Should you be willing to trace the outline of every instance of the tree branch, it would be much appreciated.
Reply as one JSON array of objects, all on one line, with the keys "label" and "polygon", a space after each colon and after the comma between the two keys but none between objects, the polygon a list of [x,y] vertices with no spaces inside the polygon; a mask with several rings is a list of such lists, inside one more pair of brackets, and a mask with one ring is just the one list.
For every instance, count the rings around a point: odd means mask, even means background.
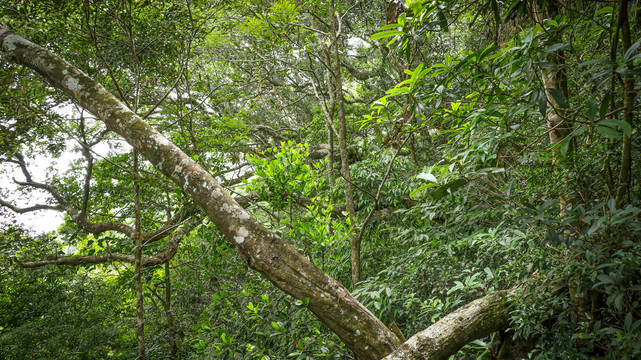
[{"label": "tree branch", "polygon": [[[48,184],[33,181],[31,175],[26,167],[26,163],[22,154],[16,152],[14,156],[18,159],[18,163],[27,181],[21,182],[14,179],[14,182],[19,185],[28,186],[46,191],[53,196],[59,205],[37,205],[25,208],[19,208],[4,200],[0,199],[0,206],[4,206],[17,213],[25,213],[40,210],[50,210],[65,211],[71,218],[77,226],[92,234],[96,235],[108,231],[115,231],[131,238],[134,234],[134,229],[130,226],[122,223],[114,222],[100,222],[94,223],[87,221],[85,204],[88,202],[88,181],[91,171],[88,170],[84,191],[83,200],[83,210],[79,212],[73,205],[69,202],[52,186]],[[166,222],[159,228],[151,232],[142,233],[141,237],[144,243],[148,243],[160,240],[166,236],[177,227],[179,222],[197,213],[198,209],[192,206],[186,205],[172,218]],[[82,153],[89,157],[88,162],[91,158],[88,150]]]},{"label": "tree branch", "polygon": [[7,208],[16,213],[22,214],[35,211],[42,210],[52,210],[61,211],[62,207],[58,206],[39,204],[23,208],[19,208],[8,202],[0,199],[0,205]]},{"label": "tree branch", "polygon": [[[37,261],[21,261],[14,257],[13,260],[23,268],[36,268],[49,265],[66,266],[75,266],[91,264],[100,264],[116,262],[135,264],[135,256],[129,254],[109,253],[104,255],[91,256],[58,257]],[[191,232],[195,226],[199,223],[199,219],[193,219],[183,228],[177,231],[172,238],[168,242],[165,250],[153,256],[142,258],[141,266],[146,267],[155,266],[167,262],[176,254],[181,240]]]},{"label": "tree branch", "polygon": [[377,75],[377,71],[361,71],[357,69],[350,64],[345,61],[341,61],[341,64],[352,76],[358,80],[365,81]]}]

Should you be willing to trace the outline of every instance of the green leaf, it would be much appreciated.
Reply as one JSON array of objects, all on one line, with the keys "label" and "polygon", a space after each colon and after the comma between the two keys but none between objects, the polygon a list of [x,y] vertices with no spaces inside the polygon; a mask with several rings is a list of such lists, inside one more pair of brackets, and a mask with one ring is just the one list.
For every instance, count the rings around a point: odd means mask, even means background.
[{"label": "green leaf", "polygon": [[398,30],[389,30],[391,31],[386,31],[380,32],[373,34],[370,38],[370,40],[375,40],[394,36],[399,35],[405,35],[406,33],[402,31]]},{"label": "green leaf", "polygon": [[616,140],[620,140],[622,136],[621,135],[618,131],[610,127],[606,126],[598,125],[596,128],[597,132],[602,136],[611,138]]},{"label": "green leaf", "polygon": [[614,12],[614,8],[611,6],[605,6],[596,12],[596,15],[601,15],[605,14],[612,15]]},{"label": "green leaf", "polygon": [[538,100],[539,109],[540,113],[544,116],[546,116],[547,108],[547,98],[544,92],[542,90],[539,95],[539,102]]},{"label": "green leaf", "polygon": [[446,187],[442,186],[434,190],[431,194],[432,197],[437,200],[440,199],[441,199],[448,195],[448,192]]},{"label": "green leaf", "polygon": [[445,187],[450,189],[451,192],[453,192],[457,190],[466,184],[467,184],[468,181],[465,179],[460,178],[462,179],[458,179],[451,181],[444,185]]},{"label": "green leaf", "polygon": [[420,194],[422,191],[432,187],[438,186],[439,185],[432,183],[428,183],[430,184],[423,185],[414,190],[410,193],[410,197],[412,198],[416,198],[418,194]]},{"label": "green leaf", "polygon": [[200,339],[197,346],[197,349],[200,351],[204,350],[207,346],[207,344],[204,340]]},{"label": "green leaf", "polygon": [[411,61],[411,44],[409,41],[405,41],[403,45],[405,56],[407,63],[410,63]]},{"label": "green leaf", "polygon": [[599,110],[599,114],[600,118],[604,118],[606,116],[609,104],[607,95],[605,96],[602,101]]},{"label": "green leaf", "polygon": [[632,313],[628,312],[626,315],[624,322],[624,328],[628,331],[630,331],[632,329],[633,319]]},{"label": "green leaf", "polygon": [[426,180],[427,181],[434,183],[438,183],[438,181],[436,177],[432,174],[423,172],[416,175],[417,178]]},{"label": "green leaf", "polygon": [[440,28],[445,32],[447,32],[449,31],[448,24],[447,20],[443,11],[439,10],[438,12],[439,24]]},{"label": "green leaf", "polygon": [[551,53],[568,49],[571,46],[567,43],[557,43],[548,47],[545,52],[545,55],[549,55]]},{"label": "green leaf", "polygon": [[506,192],[506,193],[507,198],[511,198],[510,197],[514,188],[515,180],[517,179],[512,179],[508,185]]},{"label": "green leaf", "polygon": [[566,137],[562,139],[562,140],[559,144],[559,149],[562,155],[565,156],[566,156],[570,148],[572,137],[570,136],[566,136]]},{"label": "green leaf", "polygon": [[565,101],[567,100],[565,96],[561,90],[554,88],[548,88],[547,91],[553,98],[558,105],[563,108],[567,108],[568,106],[567,102]]},{"label": "green leaf", "polygon": [[628,62],[633,54],[636,50],[641,44],[641,39],[639,40],[630,46],[624,55],[623,60],[624,63]]},{"label": "green leaf", "polygon": [[539,61],[541,62],[536,62],[533,64],[543,69],[552,69],[557,67],[559,66],[555,63],[550,61]]},{"label": "green leaf", "polygon": [[597,279],[605,283],[613,283],[612,279],[606,274],[599,274],[597,277]]},{"label": "green leaf", "polygon": [[500,49],[500,47],[498,46],[490,45],[481,52],[477,59],[477,62],[481,62],[489,55],[493,53],[498,49]]},{"label": "green leaf", "polygon": [[412,73],[410,70],[411,77],[409,81],[410,85],[410,93],[415,83],[421,78],[423,74],[422,73],[423,65],[422,63],[418,65]]},{"label": "green leaf", "polygon": [[501,19],[498,7],[497,1],[495,0],[491,0],[490,5],[491,8],[494,16],[495,22],[499,26],[501,22],[500,18]]},{"label": "green leaf", "polygon": [[[581,63],[580,62],[579,67],[584,67],[586,66],[595,64],[607,66],[613,66],[617,65],[616,63],[611,60],[607,59],[592,59],[594,60],[589,60]],[[601,67],[596,67],[599,68]]]},{"label": "green leaf", "polygon": [[604,126],[609,127],[614,129],[617,128],[621,129],[627,136],[631,136],[632,132],[632,128],[630,124],[627,122],[623,120],[613,119],[604,119],[606,120],[599,121],[598,125],[600,126]]},{"label": "green leaf", "polygon": [[589,99],[586,103],[587,111],[587,115],[590,122],[594,122],[596,118],[596,116],[598,112],[598,105],[596,101],[592,99]]}]

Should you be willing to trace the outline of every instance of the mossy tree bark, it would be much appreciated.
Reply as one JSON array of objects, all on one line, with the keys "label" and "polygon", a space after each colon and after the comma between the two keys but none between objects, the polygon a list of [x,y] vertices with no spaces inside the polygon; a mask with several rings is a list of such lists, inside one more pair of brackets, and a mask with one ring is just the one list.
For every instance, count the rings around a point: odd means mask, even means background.
[{"label": "mossy tree bark", "polygon": [[504,329],[508,323],[509,319],[510,291],[498,291],[476,300],[458,309],[424,330],[414,335],[391,354],[382,360],[412,360],[416,359],[443,360],[447,359],[465,345],[473,340],[487,336],[494,332]]}]

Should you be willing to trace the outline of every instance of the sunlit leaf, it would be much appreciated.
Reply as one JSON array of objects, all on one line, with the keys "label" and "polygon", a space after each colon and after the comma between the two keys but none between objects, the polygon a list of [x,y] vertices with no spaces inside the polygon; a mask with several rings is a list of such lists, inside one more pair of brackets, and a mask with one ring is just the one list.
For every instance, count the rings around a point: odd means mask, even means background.
[{"label": "sunlit leaf", "polygon": [[427,181],[434,183],[438,183],[438,181],[436,177],[432,174],[423,172],[416,175],[417,178],[426,180]]},{"label": "sunlit leaf", "polygon": [[406,33],[402,31],[398,30],[388,30],[390,31],[385,31],[376,33],[371,36],[369,40],[375,40],[394,36],[399,35],[405,35]]}]

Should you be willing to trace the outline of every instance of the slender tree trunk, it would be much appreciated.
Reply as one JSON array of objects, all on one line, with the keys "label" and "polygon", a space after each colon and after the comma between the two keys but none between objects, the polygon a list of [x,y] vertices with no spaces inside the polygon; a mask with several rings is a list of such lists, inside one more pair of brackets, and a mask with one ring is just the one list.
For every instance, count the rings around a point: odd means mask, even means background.
[{"label": "slender tree trunk", "polygon": [[360,257],[361,239],[358,235],[359,231],[356,227],[355,218],[355,206],[352,182],[349,164],[349,155],[347,145],[347,125],[343,93],[340,59],[338,49],[338,39],[337,32],[340,26],[338,14],[334,12],[334,1],[332,0],[329,7],[330,19],[330,33],[332,64],[331,66],[334,77],[334,95],[336,102],[338,112],[339,144],[341,163],[341,173],[344,180],[344,189],[346,201],[346,209],[350,223],[351,228],[350,239],[352,278],[352,285],[354,288],[361,279],[361,266]]},{"label": "slender tree trunk", "polygon": [[[616,199],[617,190],[615,178],[611,166],[611,153],[614,152],[614,142],[610,140],[609,149],[605,157],[601,171],[601,175],[607,187],[609,197],[613,197]],[[618,46],[620,33],[620,26],[619,19],[613,16],[609,27],[616,29],[610,40],[610,59],[612,62],[612,73],[615,73],[617,67],[616,63],[617,59]],[[615,113],[617,108],[616,99],[617,76],[611,76],[610,81],[610,88],[607,94],[611,113]]]},{"label": "slender tree trunk", "polygon": [[[330,101],[330,106],[325,111],[327,119],[328,141],[329,150],[327,158],[328,162],[327,169],[328,167],[328,179],[330,187],[335,186],[334,169],[335,134],[336,130],[334,126],[334,119],[333,115],[335,110],[336,103],[334,93],[335,95],[332,78],[332,73],[330,69],[326,69],[326,79]],[[328,67],[332,62],[328,49],[325,47],[323,52],[325,56]]]},{"label": "slender tree trunk", "polygon": [[[142,235],[141,223],[142,219],[141,212],[140,185],[140,180],[138,158],[138,151],[134,148],[133,155],[133,175],[135,215],[135,230],[134,239],[135,251],[134,274],[134,279],[136,295],[137,330],[138,350],[138,360],[145,360],[144,316],[144,302],[142,278],[141,274],[142,266]],[[133,108],[133,112],[137,114],[140,98],[140,71],[136,48],[135,37],[133,31],[133,24],[129,21],[126,26],[129,33],[130,46],[135,72],[135,88]],[[129,1],[127,9],[131,20],[132,3]]]},{"label": "slender tree trunk", "polygon": [[142,263],[142,252],[141,223],[140,183],[138,164],[138,152],[134,149],[133,156],[134,195],[135,211],[135,233],[134,237],[135,249],[134,278],[136,297],[137,333],[138,349],[138,360],[145,360],[144,316],[144,303],[142,279],[141,275]]},{"label": "slender tree trunk", "polygon": [[[334,166],[333,155],[335,147],[334,142],[334,132],[330,124],[328,124],[328,146],[329,148],[327,158],[328,164],[327,162],[328,182],[330,187],[333,187],[335,185],[334,174]],[[333,204],[333,198],[332,201]]]},{"label": "slender tree trunk", "polygon": [[164,264],[165,284],[165,299],[163,303],[167,319],[167,323],[169,334],[169,338],[170,350],[171,358],[176,358],[178,350],[178,346],[176,337],[177,333],[175,328],[175,324],[171,306],[171,281],[170,274],[169,261]]},{"label": "slender tree trunk", "polygon": [[[628,191],[630,179],[632,159],[631,154],[632,146],[630,137],[625,132],[623,135],[623,144],[621,160],[621,165],[618,182],[618,188],[616,196],[616,202],[619,207]],[[626,66],[629,72],[623,75],[624,83],[624,119],[628,124],[633,125],[634,106],[635,90],[633,74],[631,72],[634,68],[632,61],[627,61]],[[619,13],[618,26],[621,31],[621,36],[623,43],[623,54],[632,46],[631,34],[628,11],[628,0],[619,0]]]},{"label": "slender tree trunk", "polygon": [[[335,184],[334,167],[335,135],[334,123],[332,119],[335,105],[335,101],[333,97],[333,91],[331,83],[331,72],[327,68],[326,75],[326,80],[329,91],[330,99],[330,109],[325,109],[327,120],[328,144],[327,167],[327,172],[329,187],[333,188]],[[334,230],[331,220],[327,226],[328,233],[330,236],[334,236]],[[328,51],[325,51],[327,65],[331,63],[330,57]],[[330,194],[330,203],[334,206],[333,190]]]},{"label": "slender tree trunk", "polygon": [[[565,71],[563,68],[564,61],[562,52],[557,51],[550,54],[548,60],[556,65],[543,71],[542,76],[543,83],[547,104],[547,113],[546,117],[550,143],[551,147],[556,147],[555,165],[557,168],[563,164],[563,157],[560,150],[559,145],[571,132],[574,125],[565,118],[563,105],[559,103],[553,93],[556,92],[561,93],[567,100],[568,96],[567,84],[565,78]],[[531,15],[534,21],[538,23],[542,23],[548,18],[553,18],[558,13],[556,1],[552,1],[541,5],[537,2],[531,2]],[[571,198],[568,188],[568,179],[564,178],[559,193],[560,214],[563,215],[567,207],[571,202]],[[568,153],[572,151],[571,148]]]}]

